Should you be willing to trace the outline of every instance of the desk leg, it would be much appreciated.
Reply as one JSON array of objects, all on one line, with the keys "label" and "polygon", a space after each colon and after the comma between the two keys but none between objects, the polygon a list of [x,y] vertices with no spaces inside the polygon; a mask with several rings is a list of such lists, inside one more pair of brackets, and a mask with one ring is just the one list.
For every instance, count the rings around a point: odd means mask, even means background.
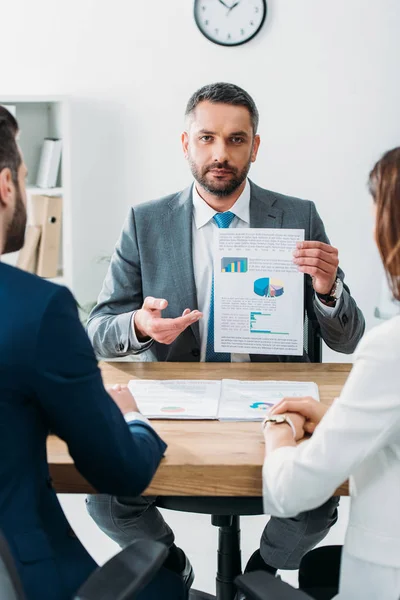
[{"label": "desk leg", "polygon": [[240,524],[240,517],[235,515],[212,515],[212,525],[219,527],[218,562],[216,581],[216,596],[217,600],[234,600],[237,591],[234,582],[235,578],[241,574]]}]

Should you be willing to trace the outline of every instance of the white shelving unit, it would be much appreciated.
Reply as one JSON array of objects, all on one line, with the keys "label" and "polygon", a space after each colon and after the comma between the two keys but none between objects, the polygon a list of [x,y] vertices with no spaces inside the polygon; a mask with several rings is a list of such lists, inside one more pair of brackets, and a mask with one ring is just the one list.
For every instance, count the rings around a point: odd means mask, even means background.
[{"label": "white shelving unit", "polygon": [[[30,211],[30,196],[35,195],[62,196],[63,200],[62,230],[59,263],[59,275],[51,281],[72,287],[72,237],[71,204],[70,143],[69,103],[67,98],[59,96],[0,96],[0,105],[15,107],[15,115],[19,125],[20,131],[18,142],[21,148],[28,171],[27,185],[28,211],[28,224]],[[46,189],[36,187],[36,179],[43,140],[47,137],[62,138],[62,155],[57,187]],[[1,257],[3,261],[15,265],[17,260],[17,253]]]},{"label": "white shelving unit", "polygon": [[45,188],[41,188],[29,185],[28,184],[27,189],[27,190],[30,195],[36,195],[57,196],[63,195],[64,191],[63,187]]}]

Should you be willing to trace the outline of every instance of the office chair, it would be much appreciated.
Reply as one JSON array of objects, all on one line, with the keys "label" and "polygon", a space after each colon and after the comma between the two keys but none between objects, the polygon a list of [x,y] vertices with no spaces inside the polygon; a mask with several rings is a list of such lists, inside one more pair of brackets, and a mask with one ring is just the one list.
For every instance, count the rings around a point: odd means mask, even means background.
[{"label": "office chair", "polygon": [[246,600],[301,600],[307,598],[318,598],[322,600],[332,600],[338,593],[342,552],[342,545],[331,545],[316,548],[308,552],[302,559],[299,570],[299,585],[303,591],[292,588],[281,580],[266,572],[254,572],[239,576],[235,582],[239,590],[243,593]]},{"label": "office chair", "polygon": [[256,571],[237,577],[235,581],[237,587],[244,595],[247,600],[312,600],[310,596],[302,591],[294,588],[280,579],[265,571]]},{"label": "office chair", "polygon": [[139,592],[149,583],[163,564],[168,555],[168,549],[164,544],[143,538],[134,542],[125,548],[91,574],[87,581],[81,586],[73,600],[129,600],[134,600]]},{"label": "office chair", "polygon": [[[137,540],[131,544],[93,572],[86,582],[81,586],[73,600],[130,600],[134,600],[139,592],[148,584],[163,564],[168,554],[168,548],[163,544],[149,540]],[[22,585],[6,540],[0,533],[0,600],[26,600]]]},{"label": "office chair", "polygon": [[[180,497],[158,497],[157,506],[180,511],[207,514],[211,514],[211,521],[213,525],[219,528],[219,536],[217,556],[216,597],[197,590],[190,590],[190,600],[235,600],[237,589],[235,583],[235,579],[241,572],[240,525],[240,516],[255,515],[263,514],[262,497],[233,498],[229,499],[229,514],[227,514],[227,498],[215,497],[190,498]],[[316,319],[311,321],[305,312],[303,335],[304,348],[312,362],[320,363],[322,359],[322,343],[319,326]]]}]

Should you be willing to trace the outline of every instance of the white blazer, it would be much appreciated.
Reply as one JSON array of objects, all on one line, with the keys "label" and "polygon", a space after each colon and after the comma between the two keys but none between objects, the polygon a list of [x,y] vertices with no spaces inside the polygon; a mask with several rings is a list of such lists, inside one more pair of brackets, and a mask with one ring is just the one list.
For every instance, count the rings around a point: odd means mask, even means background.
[{"label": "white blazer", "polygon": [[396,316],[368,333],[360,343],[355,355],[355,363],[340,397],[332,405],[310,439],[296,447],[284,447],[276,450],[266,458],[263,469],[264,512],[279,517],[290,517],[323,504],[346,479],[350,477],[351,508],[342,561],[339,599],[344,600],[399,600],[400,596],[400,316]]}]

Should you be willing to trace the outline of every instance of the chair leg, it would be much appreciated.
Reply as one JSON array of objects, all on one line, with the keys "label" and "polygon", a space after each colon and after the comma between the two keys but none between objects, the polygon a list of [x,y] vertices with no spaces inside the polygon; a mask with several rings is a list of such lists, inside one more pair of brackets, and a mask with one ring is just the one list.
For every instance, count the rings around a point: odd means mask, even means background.
[{"label": "chair leg", "polygon": [[216,596],[217,600],[234,600],[237,590],[234,581],[237,576],[241,574],[240,524],[240,517],[235,515],[212,515],[212,525],[219,527],[218,558],[218,563],[216,579]]}]

